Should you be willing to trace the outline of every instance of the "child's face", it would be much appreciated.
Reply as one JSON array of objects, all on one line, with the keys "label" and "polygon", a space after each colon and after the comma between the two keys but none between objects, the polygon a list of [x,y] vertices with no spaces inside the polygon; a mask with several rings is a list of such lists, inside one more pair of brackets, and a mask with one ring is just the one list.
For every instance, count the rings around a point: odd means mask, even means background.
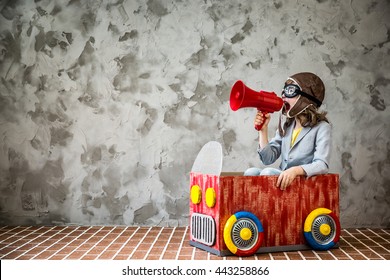
[{"label": "child's face", "polygon": [[[282,99],[284,103],[283,113],[288,113],[290,109],[294,106],[300,97],[300,95],[298,95],[294,97],[289,98],[287,97],[282,93]],[[295,84],[296,85],[293,81],[289,80],[287,80],[285,84],[287,85],[291,84]]]},{"label": "child's face", "polygon": [[282,99],[284,103],[284,109],[286,113],[289,112],[289,111],[296,103],[300,97],[300,95],[294,96],[296,97],[288,98],[283,95],[282,94]]}]

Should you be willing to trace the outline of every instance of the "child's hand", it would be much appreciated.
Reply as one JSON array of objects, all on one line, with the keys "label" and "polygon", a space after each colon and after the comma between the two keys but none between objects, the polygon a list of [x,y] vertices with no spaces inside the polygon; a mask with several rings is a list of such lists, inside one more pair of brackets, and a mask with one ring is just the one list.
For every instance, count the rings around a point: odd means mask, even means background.
[{"label": "child's hand", "polygon": [[258,110],[254,121],[255,127],[257,126],[261,126],[262,123],[264,122],[264,123],[261,129],[262,131],[265,128],[267,128],[270,121],[270,117],[271,117],[270,113],[265,113],[265,114],[261,111]]},{"label": "child's hand", "polygon": [[282,172],[279,176],[277,182],[277,187],[278,187],[282,190],[286,190],[286,189],[293,181],[297,176],[301,175],[305,175],[305,172],[302,167],[298,166],[294,166],[296,167],[292,167]]}]

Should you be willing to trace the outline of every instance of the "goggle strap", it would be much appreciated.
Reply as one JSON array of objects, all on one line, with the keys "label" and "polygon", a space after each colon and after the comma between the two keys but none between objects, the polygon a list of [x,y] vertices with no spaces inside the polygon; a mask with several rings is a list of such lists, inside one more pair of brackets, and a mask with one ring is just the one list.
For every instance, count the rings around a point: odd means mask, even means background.
[{"label": "goggle strap", "polygon": [[[322,105],[322,102],[315,97],[306,93],[302,91],[298,85],[292,84],[288,84],[290,85],[285,85],[284,89],[285,88],[289,86],[293,86],[295,89],[296,93],[297,93],[307,98],[312,101],[319,107]],[[294,80],[290,78],[290,79],[294,81]],[[292,97],[296,95],[291,96]]]},{"label": "goggle strap", "polygon": [[306,93],[302,91],[301,90],[299,94],[303,96],[316,103],[317,107],[320,107],[322,104],[322,102],[315,97]]}]

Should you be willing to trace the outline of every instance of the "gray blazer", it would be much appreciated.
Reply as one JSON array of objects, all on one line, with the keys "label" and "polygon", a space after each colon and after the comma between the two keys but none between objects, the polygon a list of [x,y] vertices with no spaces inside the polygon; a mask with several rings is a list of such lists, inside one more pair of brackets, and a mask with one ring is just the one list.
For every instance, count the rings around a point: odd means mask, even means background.
[{"label": "gray blazer", "polygon": [[281,156],[280,170],[285,170],[294,166],[301,166],[309,177],[315,175],[328,173],[331,148],[331,126],[329,123],[322,121],[314,127],[303,127],[293,146],[291,148],[291,140],[294,124],[290,125],[287,129],[285,137],[281,137],[278,130],[275,136],[264,149],[258,149],[258,153],[262,162],[266,165],[272,164]]}]

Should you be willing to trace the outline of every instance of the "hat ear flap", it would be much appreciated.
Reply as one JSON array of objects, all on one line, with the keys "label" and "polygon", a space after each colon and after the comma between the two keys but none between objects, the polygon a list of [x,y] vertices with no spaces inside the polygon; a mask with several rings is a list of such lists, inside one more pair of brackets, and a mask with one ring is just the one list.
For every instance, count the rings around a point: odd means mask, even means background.
[{"label": "hat ear flap", "polygon": [[299,98],[292,108],[287,112],[286,116],[290,118],[292,118],[303,112],[306,108],[310,106],[314,106],[309,100],[302,96],[299,96]]}]

